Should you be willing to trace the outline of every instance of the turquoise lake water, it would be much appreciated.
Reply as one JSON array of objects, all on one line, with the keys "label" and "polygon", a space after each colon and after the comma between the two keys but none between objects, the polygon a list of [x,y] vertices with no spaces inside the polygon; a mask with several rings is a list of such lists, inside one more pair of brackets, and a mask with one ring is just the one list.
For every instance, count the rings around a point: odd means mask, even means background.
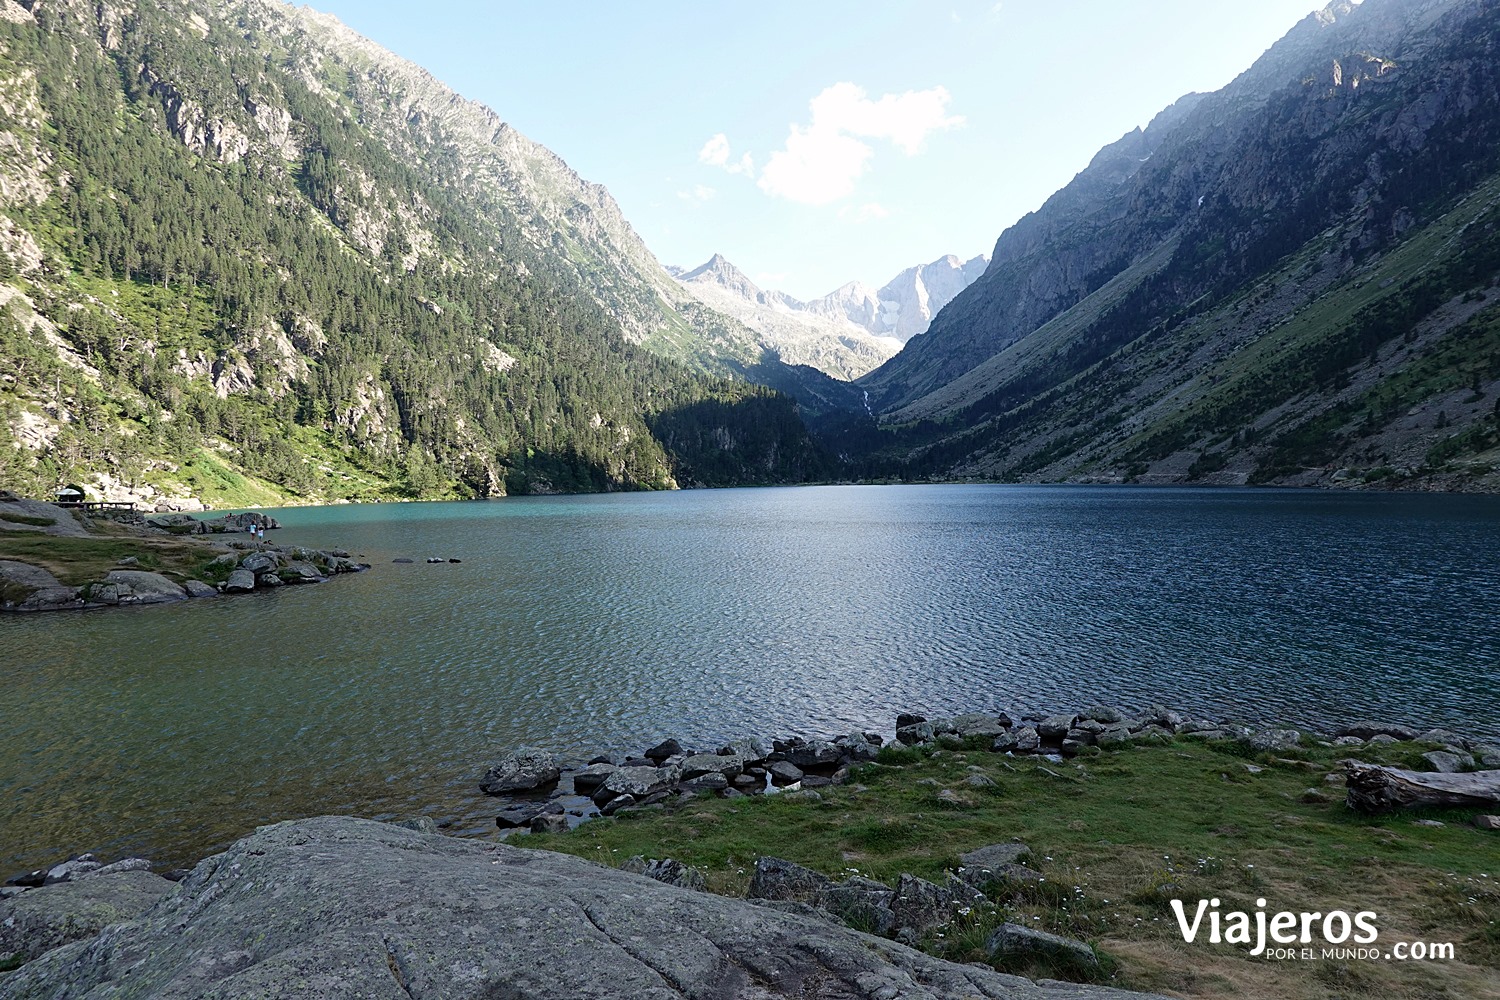
[{"label": "turquoise lake water", "polygon": [[[826,735],[858,728],[891,733],[897,711],[1046,710],[1104,701],[1137,708],[1159,701],[1194,713],[1316,726],[1370,716],[1479,734],[1500,732],[1500,498],[1241,490],[971,486],[890,486],[709,491],[280,510],[275,542],[347,548],[374,568],[318,586],[168,606],[0,618],[0,793],[11,806],[0,819],[0,875],[88,849],[186,864],[268,821],[323,812],[389,816],[428,812],[458,833],[491,831],[495,804],[477,793],[477,775],[506,748],[530,742],[576,757],[647,746],[669,735],[704,747],[743,733]],[[463,559],[429,566],[428,555]]]}]

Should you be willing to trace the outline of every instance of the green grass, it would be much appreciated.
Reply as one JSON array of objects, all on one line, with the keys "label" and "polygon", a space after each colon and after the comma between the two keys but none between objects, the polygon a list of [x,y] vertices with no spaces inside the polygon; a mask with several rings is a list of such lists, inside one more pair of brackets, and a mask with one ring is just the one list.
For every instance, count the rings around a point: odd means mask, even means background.
[{"label": "green grass", "polygon": [[[146,537],[102,536],[83,538],[14,533],[0,535],[0,558],[32,564],[47,570],[67,586],[78,586],[101,579],[112,570],[127,568],[156,572],[180,579],[188,578],[216,582],[216,569],[210,566],[217,553],[203,543]],[[132,556],[138,561],[136,566],[120,567],[119,560]]]},{"label": "green grass", "polygon": [[[1468,985],[1452,996],[1484,995],[1477,983],[1493,983],[1500,901],[1494,890],[1470,900],[1467,889],[1500,879],[1500,836],[1470,827],[1471,811],[1441,810],[1379,818],[1356,816],[1342,804],[1342,791],[1322,779],[1349,750],[1307,747],[1279,754],[1253,754],[1239,744],[1178,741],[1157,748],[1129,747],[1062,764],[969,751],[886,749],[880,763],[859,767],[847,786],[820,790],[821,803],[780,796],[702,799],[591,821],[566,834],[527,837],[524,843],[616,864],[636,854],[674,858],[702,869],[711,891],[742,895],[756,856],[780,856],[834,876],[853,872],[892,883],[902,871],[941,882],[966,850],[1018,838],[1031,845],[1043,882],[996,890],[994,910],[977,909],[927,947],[956,961],[984,960],[983,940],[999,921],[1008,920],[1091,941],[1106,955],[1102,979],[1137,989],[1171,989],[1203,996],[1328,997],[1310,962],[1267,994],[1256,962],[1232,946],[1185,945],[1177,931],[1169,899],[1221,898],[1226,909],[1249,908],[1265,896],[1272,910],[1375,909],[1392,943],[1410,934],[1458,945],[1460,962],[1447,971]],[[1381,965],[1371,972],[1381,996],[1445,996],[1416,985],[1423,968]],[[1360,750],[1361,759],[1409,766],[1424,747],[1404,744]],[[955,808],[937,798],[942,788],[957,791],[968,804]],[[962,779],[977,772],[994,780],[995,787],[970,787]],[[1069,970],[1024,967],[1005,970],[1056,976]],[[1307,788],[1328,789],[1327,801],[1303,800]],[[1415,826],[1416,818],[1440,819],[1442,827]]]}]

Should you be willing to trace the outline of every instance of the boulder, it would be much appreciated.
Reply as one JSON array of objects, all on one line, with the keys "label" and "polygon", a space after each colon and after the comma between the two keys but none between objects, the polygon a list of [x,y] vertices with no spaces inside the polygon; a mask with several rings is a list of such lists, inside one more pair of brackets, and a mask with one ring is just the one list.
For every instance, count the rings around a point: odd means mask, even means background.
[{"label": "boulder", "polygon": [[106,926],[134,919],[176,887],[173,882],[145,871],[127,871],[88,878],[66,881],[30,890],[0,902],[0,961],[16,958],[30,960],[65,944],[94,936]]},{"label": "boulder", "polygon": [[561,773],[558,755],[533,747],[521,747],[507,755],[485,773],[481,780],[480,787],[485,794],[497,795],[518,791],[528,791],[557,782]]},{"label": "boulder", "polygon": [[607,817],[623,810],[628,809],[637,805],[637,800],[633,795],[625,794],[608,799],[599,808],[601,814]]},{"label": "boulder", "polygon": [[1378,736],[1386,736],[1395,741],[1410,741],[1416,738],[1418,732],[1410,727],[1394,724],[1374,722],[1366,720],[1336,730],[1331,734],[1336,737],[1350,736],[1369,741]]},{"label": "boulder", "polygon": [[737,756],[741,758],[745,766],[758,765],[764,762],[771,751],[759,737],[746,737],[731,741],[719,750],[719,754],[723,756]]},{"label": "boulder", "polygon": [[1039,958],[1078,963],[1091,967],[1097,966],[1098,960],[1092,948],[1083,942],[1012,923],[1004,923],[992,933],[986,943],[986,952],[994,959]]},{"label": "boulder", "polygon": [[1245,741],[1251,750],[1262,752],[1268,752],[1292,750],[1299,746],[1301,734],[1297,729],[1272,729],[1254,733]]},{"label": "boulder", "polygon": [[[1018,753],[1037,753],[1041,747],[1040,735],[1037,729],[1025,725],[1014,730],[1009,734],[1014,740],[1010,749]],[[997,746],[1001,738],[997,736]]]},{"label": "boulder", "polygon": [[617,768],[613,763],[593,763],[573,774],[573,785],[576,792],[582,795],[589,795],[596,791]]},{"label": "boulder", "polygon": [[256,583],[254,574],[245,569],[237,569],[230,573],[225,585],[225,593],[239,593],[253,591]]},{"label": "boulder", "polygon": [[1462,754],[1442,751],[1432,751],[1421,755],[1432,766],[1432,770],[1443,773],[1461,773],[1474,767],[1475,763],[1474,758],[1466,753]]},{"label": "boulder", "polygon": [[563,807],[558,803],[534,800],[514,803],[497,813],[496,824],[500,829],[511,829],[530,826],[534,820],[543,815],[555,815],[564,813]]},{"label": "boulder", "polygon": [[682,754],[684,749],[676,739],[668,739],[646,751],[642,756],[658,764],[670,757]]},{"label": "boulder", "polygon": [[827,740],[809,740],[805,745],[786,750],[786,761],[802,769],[836,766],[845,756],[844,751],[838,746]]},{"label": "boulder", "polygon": [[966,868],[995,871],[1004,865],[1021,863],[1031,856],[1031,850],[1027,845],[1019,843],[1003,843],[979,848],[961,855],[960,860]]},{"label": "boulder", "polygon": [[787,761],[779,761],[769,764],[766,769],[770,775],[774,784],[782,786],[794,784],[803,780],[805,775],[801,769]]},{"label": "boulder", "polygon": [[1009,729],[1013,721],[1006,715],[988,715],[980,713],[973,713],[954,717],[950,722],[955,733],[961,737],[977,737],[984,736],[993,737]]},{"label": "boulder", "polygon": [[569,828],[568,818],[560,809],[559,811],[539,814],[532,819],[529,826],[530,831],[534,833],[566,833]]},{"label": "boulder", "polygon": [[720,773],[710,772],[688,780],[680,782],[679,789],[685,793],[708,793],[726,790],[730,784],[730,780]]},{"label": "boulder", "polygon": [[925,716],[909,713],[899,713],[896,718],[896,728],[899,729],[922,723],[927,721]]},{"label": "boulder", "polygon": [[169,603],[188,599],[188,594],[181,586],[161,574],[136,570],[114,570],[107,574],[102,584],[93,584],[89,594],[88,602],[111,605]]},{"label": "boulder", "polygon": [[955,897],[949,890],[909,874],[901,874],[890,907],[893,914],[896,933],[906,930],[920,937],[933,930],[946,925],[951,920]]},{"label": "boulder", "polygon": [[1034,727],[1039,735],[1044,741],[1057,742],[1062,740],[1077,720],[1077,716],[1070,714],[1056,714],[1046,717]]},{"label": "boulder", "polygon": [[1125,721],[1125,715],[1118,707],[1099,705],[1094,705],[1084,710],[1080,715],[1079,719],[1091,720],[1106,724],[1120,723]]},{"label": "boulder", "polygon": [[641,878],[570,856],[474,840],[428,836],[372,821],[328,817],[267,826],[199,865],[180,886],[133,922],[51,952],[4,980],[7,1000],[128,993],[139,997],[275,997],[292,1000],[332,997],[525,997],[529,1000],[718,997],[956,1000],[970,996],[1017,1000],[1117,998],[1129,995],[1084,985],[1055,990],[985,968],[951,963],[817,918]]},{"label": "boulder", "polygon": [[934,739],[936,734],[933,724],[924,720],[923,722],[916,723],[898,728],[896,732],[897,741],[908,746],[930,742]]},{"label": "boulder", "polygon": [[704,892],[706,885],[703,875],[695,869],[671,858],[657,859],[636,856],[629,859],[619,867],[621,871],[638,874],[666,884]]},{"label": "boulder", "polygon": [[1500,831],[1500,816],[1490,815],[1476,815],[1473,820],[1474,826],[1481,830],[1492,831]]},{"label": "boulder", "polygon": [[792,862],[772,857],[758,857],[754,864],[754,869],[746,896],[751,899],[780,900],[794,900],[814,904],[819,896],[834,885],[833,880],[822,874]]},{"label": "boulder", "polygon": [[273,572],[278,568],[278,561],[269,554],[257,552],[246,556],[240,563],[240,567],[256,575]]},{"label": "boulder", "polygon": [[688,781],[709,774],[721,775],[728,781],[743,772],[744,762],[742,758],[732,755],[699,754],[687,757],[680,762],[681,780]]},{"label": "boulder", "polygon": [[1095,744],[1101,748],[1116,748],[1129,742],[1132,736],[1128,726],[1122,723],[1117,723],[1105,726],[1095,737]]},{"label": "boulder", "polygon": [[189,580],[184,582],[183,587],[187,594],[191,598],[200,598],[213,597],[218,595],[218,590],[214,587],[200,581],[194,580]]},{"label": "boulder", "polygon": [[596,804],[602,804],[616,797],[628,795],[639,801],[659,792],[667,791],[677,784],[680,773],[676,767],[621,767],[609,774],[592,796]]},{"label": "boulder", "polygon": [[880,882],[858,876],[854,876],[821,891],[816,895],[816,905],[851,927],[884,937],[891,937],[897,930],[895,915],[891,908],[896,896],[895,891]]}]

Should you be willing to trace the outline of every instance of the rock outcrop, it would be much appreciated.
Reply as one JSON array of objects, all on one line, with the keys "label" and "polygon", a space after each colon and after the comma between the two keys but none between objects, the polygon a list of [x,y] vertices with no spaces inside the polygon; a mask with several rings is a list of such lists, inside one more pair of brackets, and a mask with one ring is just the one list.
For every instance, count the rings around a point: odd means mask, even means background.
[{"label": "rock outcrop", "polygon": [[109,925],[134,919],[175,887],[171,881],[147,871],[129,870],[106,873],[101,871],[91,877],[70,879],[26,891],[0,903],[0,962],[17,959],[30,960],[62,945],[92,937]]},{"label": "rock outcrop", "polygon": [[953,964],[819,919],[670,885],[568,856],[447,838],[366,820],[326,817],[269,826],[198,865],[176,890],[132,923],[113,926],[92,940],[55,949],[0,984],[3,1000],[107,995],[317,998],[509,997],[529,1000],[769,998],[1083,1000],[1140,996],[1102,988],[1030,981],[979,967]]}]

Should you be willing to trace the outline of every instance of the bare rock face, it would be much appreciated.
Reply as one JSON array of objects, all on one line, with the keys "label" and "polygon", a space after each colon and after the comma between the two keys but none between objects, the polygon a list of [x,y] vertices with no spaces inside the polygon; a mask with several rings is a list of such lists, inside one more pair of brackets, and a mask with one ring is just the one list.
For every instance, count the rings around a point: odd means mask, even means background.
[{"label": "bare rock face", "polygon": [[30,890],[0,904],[0,960],[13,958],[32,959],[64,944],[92,937],[108,925],[133,919],[175,887],[172,882],[148,871],[126,870],[111,874],[103,873],[102,868],[90,877],[66,881]]},{"label": "bare rock face", "polygon": [[818,919],[668,885],[567,856],[425,834],[371,821],[327,817],[266,827],[198,866],[183,884],[134,923],[111,927],[95,939],[62,947],[27,965],[0,985],[4,1000],[113,995],[315,998],[506,997],[547,1000],[631,997],[648,1000],[756,998],[856,998],[1061,1000],[1137,996],[1093,987],[1041,985],[979,967],[958,965]]}]

